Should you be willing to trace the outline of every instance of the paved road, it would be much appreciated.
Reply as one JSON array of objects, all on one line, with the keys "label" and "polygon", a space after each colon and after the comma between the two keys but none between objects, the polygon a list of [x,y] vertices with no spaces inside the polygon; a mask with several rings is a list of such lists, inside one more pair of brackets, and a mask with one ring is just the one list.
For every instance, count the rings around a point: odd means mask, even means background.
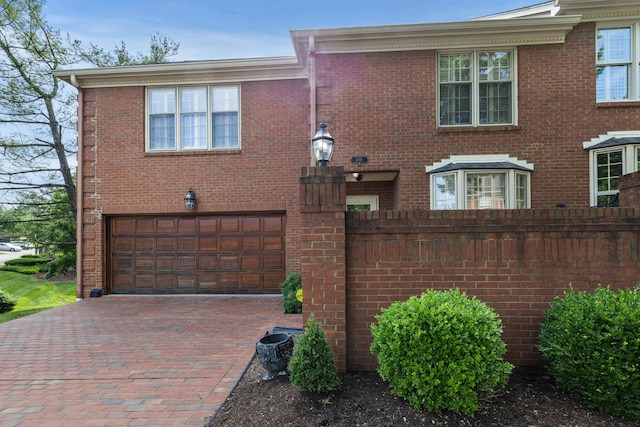
[{"label": "paved road", "polygon": [[9,260],[18,258],[26,254],[34,254],[36,250],[32,249],[28,249],[30,250],[25,250],[18,252],[0,252],[0,265],[4,265],[5,262]]}]

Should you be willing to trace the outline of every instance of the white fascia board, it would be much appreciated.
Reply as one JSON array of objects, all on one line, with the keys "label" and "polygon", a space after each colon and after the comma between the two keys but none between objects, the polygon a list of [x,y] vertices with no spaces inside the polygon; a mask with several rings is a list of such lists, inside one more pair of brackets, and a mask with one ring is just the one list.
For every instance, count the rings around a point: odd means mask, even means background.
[{"label": "white fascia board", "polygon": [[640,130],[636,130],[634,131],[611,131],[606,134],[601,135],[588,141],[583,141],[583,149],[587,150],[591,147],[613,138],[638,137],[640,137]]},{"label": "white fascia board", "polygon": [[426,174],[432,171],[451,164],[470,163],[485,163],[506,162],[514,164],[530,170],[534,170],[534,165],[525,161],[519,159],[515,157],[511,157],[505,154],[482,154],[478,155],[453,155],[448,158],[429,166],[425,166]]}]

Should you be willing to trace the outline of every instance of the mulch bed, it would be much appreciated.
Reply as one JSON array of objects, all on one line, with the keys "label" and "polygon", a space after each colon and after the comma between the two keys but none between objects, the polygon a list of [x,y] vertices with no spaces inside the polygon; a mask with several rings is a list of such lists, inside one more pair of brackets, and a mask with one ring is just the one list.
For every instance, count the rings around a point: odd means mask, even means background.
[{"label": "mulch bed", "polygon": [[293,426],[385,427],[408,426],[446,426],[581,427],[605,426],[628,427],[640,427],[639,423],[629,420],[612,417],[586,407],[578,397],[562,392],[553,382],[542,367],[515,367],[508,386],[490,399],[482,402],[480,409],[473,418],[448,412],[437,414],[414,410],[406,401],[393,395],[388,385],[375,373],[349,373],[342,375],[342,386],[339,391],[325,394],[303,392],[291,384],[287,377],[279,377],[269,381],[263,381],[261,376],[266,372],[255,356],[238,385],[220,411],[207,423],[207,427],[240,426],[282,427]]}]

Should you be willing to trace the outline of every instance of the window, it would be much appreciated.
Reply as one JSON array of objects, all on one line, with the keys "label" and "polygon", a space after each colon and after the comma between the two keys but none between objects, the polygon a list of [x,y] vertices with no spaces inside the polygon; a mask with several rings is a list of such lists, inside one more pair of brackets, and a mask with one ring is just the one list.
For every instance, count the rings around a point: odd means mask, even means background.
[{"label": "window", "polygon": [[522,209],[530,207],[530,173],[533,169],[532,165],[522,161],[502,155],[483,155],[479,156],[455,156],[426,168],[431,177],[431,209],[437,210],[464,209]]},{"label": "window", "polygon": [[639,23],[627,25],[598,28],[596,38],[596,96],[598,101],[637,100],[640,98],[638,91],[640,74],[639,72],[640,58],[639,48],[637,42]]},{"label": "window", "polygon": [[515,124],[514,118],[515,86],[514,82],[515,70],[515,51],[474,51],[470,52],[460,52],[442,53],[438,54],[439,106],[439,126],[474,126]]},{"label": "window", "polygon": [[148,125],[148,141],[147,150],[152,151],[179,151],[196,150],[239,149],[239,86],[203,86],[201,87],[192,87],[149,89],[147,93]]},{"label": "window", "polygon": [[640,132],[627,131],[623,132],[611,132],[582,144],[584,148],[590,151],[590,178],[591,206],[612,206],[617,204],[619,190],[620,176],[640,170]]},{"label": "window", "polygon": [[360,195],[358,196],[347,196],[346,200],[348,212],[371,211],[378,210],[378,205],[379,199],[377,195]]}]

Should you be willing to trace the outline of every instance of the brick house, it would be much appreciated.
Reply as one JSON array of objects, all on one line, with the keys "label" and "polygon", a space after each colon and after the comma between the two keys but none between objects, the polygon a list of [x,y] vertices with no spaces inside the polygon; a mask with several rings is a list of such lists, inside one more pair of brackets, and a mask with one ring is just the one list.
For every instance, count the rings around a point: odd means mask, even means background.
[{"label": "brick house", "polygon": [[[640,163],[640,5],[634,0],[556,0],[501,14],[463,22],[291,31],[296,57],[204,61],[61,71],[56,74],[79,90],[79,198],[78,292],[81,298],[97,287],[108,293],[173,293],[274,292],[288,273],[300,270],[299,167],[315,164],[309,142],[323,119],[336,142],[331,165],[344,166],[348,206],[376,210],[398,210],[578,208],[615,203],[620,175],[637,171]],[[182,199],[191,188],[198,199],[194,211],[186,210]]]}]

